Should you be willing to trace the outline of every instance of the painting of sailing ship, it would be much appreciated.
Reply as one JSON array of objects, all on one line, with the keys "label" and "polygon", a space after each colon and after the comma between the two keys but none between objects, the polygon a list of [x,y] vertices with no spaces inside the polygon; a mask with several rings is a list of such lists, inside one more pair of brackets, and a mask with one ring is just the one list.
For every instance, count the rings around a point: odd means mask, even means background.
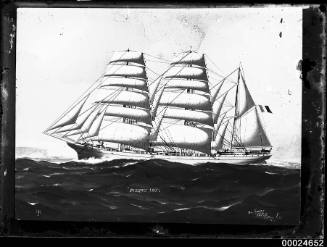
[{"label": "painting of sailing ship", "polygon": [[[93,78],[93,83],[86,83],[86,90],[77,82],[62,96],[68,104],[63,108],[50,101],[43,102],[51,113],[58,112],[44,122],[44,128],[37,130],[48,143],[56,143],[70,155],[66,156],[59,152],[55,155],[49,155],[47,149],[30,145],[24,147],[16,145],[16,215],[18,219],[105,221],[113,221],[254,224],[296,224],[298,219],[299,207],[299,163],[281,158],[284,147],[292,147],[292,151],[285,154],[300,159],[300,141],[294,142],[294,135],[288,140],[271,137],[269,130],[278,133],[276,124],[273,131],[267,120],[275,123],[288,112],[280,113],[287,103],[290,107],[299,104],[299,98],[294,99],[289,92],[286,101],[277,95],[285,86],[284,82],[276,82],[272,91],[262,89],[271,86],[253,81],[262,79],[263,73],[250,73],[249,78],[244,74],[249,70],[244,62],[234,60],[234,66],[223,72],[217,64],[223,64],[228,57],[221,56],[208,37],[213,30],[208,23],[219,23],[220,18],[232,24],[231,15],[242,15],[239,10],[220,10],[209,12],[207,18],[199,17],[202,10],[187,12],[171,10],[171,17],[175,18],[184,31],[186,22],[194,21],[199,27],[204,24],[208,33],[199,41],[190,40],[195,24],[184,44],[174,45],[175,49],[160,50],[160,41],[150,49],[141,44],[135,45],[138,49],[130,48],[132,42],[125,42],[127,47],[110,51],[101,68],[100,76]],[[112,25],[121,31],[121,24],[139,21],[144,30],[151,29],[145,20],[155,18],[158,23],[166,21],[160,10],[151,10],[158,15],[152,16],[151,11],[139,10],[118,10],[94,14],[89,10],[89,14],[103,18],[113,18]],[[21,19],[33,20],[37,17],[47,20],[45,13],[24,10],[20,13]],[[243,13],[243,17],[276,19],[248,10]],[[297,24],[300,10],[289,8],[289,19]],[[52,16],[66,16],[65,10],[53,10]],[[148,31],[152,36],[167,30],[160,25],[161,29]],[[299,114],[289,118],[289,129],[296,127],[290,123],[299,118]],[[285,85],[300,95],[300,86]],[[291,76],[297,83],[299,74],[295,69]],[[18,112],[24,107],[18,93]],[[45,87],[41,88],[46,96],[52,94]],[[66,32],[62,29],[57,44]],[[18,64],[23,72],[27,64]],[[81,70],[78,77],[82,79],[85,72]],[[299,138],[301,132],[298,128],[295,138]],[[50,29],[44,38],[53,35]],[[54,84],[44,82],[48,85],[55,90]],[[256,71],[261,67],[256,60]],[[25,125],[25,136],[30,125]],[[224,28],[221,33],[230,34]],[[125,16],[125,21],[116,19]],[[290,56],[293,61],[299,57]],[[141,40],[148,38],[143,34]],[[274,70],[270,66],[266,71]],[[74,100],[69,94],[75,95]]]},{"label": "painting of sailing ship", "polygon": [[[92,89],[75,104],[58,120],[46,130],[45,134],[61,139],[76,151],[79,159],[98,158],[119,159],[136,159],[140,160],[159,159],[189,164],[198,164],[210,162],[236,164],[248,164],[261,162],[269,158],[271,146],[260,119],[259,111],[263,106],[256,105],[247,87],[240,67],[210,87],[204,54],[199,54],[191,50],[184,53],[181,59],[172,62],[167,70],[154,81],[155,85],[153,92],[149,93],[145,59],[144,53],[128,50],[120,52],[115,52],[104,74]],[[228,80],[235,73],[237,73],[237,81]],[[229,105],[227,98],[230,94],[232,99]],[[269,107],[265,106],[267,110],[271,113]]]}]

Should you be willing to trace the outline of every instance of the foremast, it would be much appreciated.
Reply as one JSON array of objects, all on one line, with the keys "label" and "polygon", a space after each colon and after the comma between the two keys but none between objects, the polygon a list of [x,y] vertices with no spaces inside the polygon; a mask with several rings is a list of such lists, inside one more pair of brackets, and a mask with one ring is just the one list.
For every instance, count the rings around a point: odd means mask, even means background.
[{"label": "foremast", "polygon": [[149,143],[149,136],[152,127],[147,83],[148,79],[145,64],[144,53],[127,50],[120,52],[115,52],[97,86],[90,91],[72,107],[58,120],[45,131],[45,133],[69,142],[102,146],[106,144],[115,149],[120,150],[125,146],[147,150]]}]

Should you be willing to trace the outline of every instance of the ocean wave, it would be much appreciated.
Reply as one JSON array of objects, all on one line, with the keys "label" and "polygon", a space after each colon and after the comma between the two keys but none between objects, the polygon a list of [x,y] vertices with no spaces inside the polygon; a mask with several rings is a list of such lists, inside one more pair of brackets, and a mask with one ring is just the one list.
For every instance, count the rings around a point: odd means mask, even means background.
[{"label": "ocean wave", "polygon": [[233,223],[283,224],[296,222],[299,205],[300,191],[300,171],[296,169],[290,169],[279,166],[263,165],[251,165],[243,166],[207,163],[200,166],[192,166],[179,163],[158,160],[150,161],[119,160],[105,161],[98,159],[87,161],[64,161],[59,164],[44,160],[25,159],[16,159],[16,209],[17,217],[21,219],[68,220],[75,220],[122,221],[141,221],[190,222]]}]

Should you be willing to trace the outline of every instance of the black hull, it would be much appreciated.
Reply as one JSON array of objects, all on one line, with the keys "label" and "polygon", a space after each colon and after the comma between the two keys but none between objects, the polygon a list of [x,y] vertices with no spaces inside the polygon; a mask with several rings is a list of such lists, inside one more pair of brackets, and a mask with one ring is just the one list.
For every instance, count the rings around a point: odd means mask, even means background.
[{"label": "black hull", "polygon": [[67,145],[76,151],[77,155],[78,155],[78,159],[98,158],[100,158],[104,155],[99,150],[92,147],[80,145],[79,144],[75,144],[67,142]]}]

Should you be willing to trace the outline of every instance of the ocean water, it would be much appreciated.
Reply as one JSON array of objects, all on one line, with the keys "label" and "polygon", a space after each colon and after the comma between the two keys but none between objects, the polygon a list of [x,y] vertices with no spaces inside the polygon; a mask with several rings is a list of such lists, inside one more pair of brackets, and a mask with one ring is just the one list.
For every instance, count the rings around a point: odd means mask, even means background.
[{"label": "ocean water", "polygon": [[239,166],[235,165],[206,163],[198,166],[192,166],[160,160],[143,161],[123,160],[104,161],[96,160],[85,161],[41,160],[35,160],[27,158],[17,158],[16,163],[16,218],[26,220],[100,221],[131,222],[206,223],[221,224],[298,224],[300,209],[300,170],[298,166],[280,163],[276,165],[266,164]]}]

